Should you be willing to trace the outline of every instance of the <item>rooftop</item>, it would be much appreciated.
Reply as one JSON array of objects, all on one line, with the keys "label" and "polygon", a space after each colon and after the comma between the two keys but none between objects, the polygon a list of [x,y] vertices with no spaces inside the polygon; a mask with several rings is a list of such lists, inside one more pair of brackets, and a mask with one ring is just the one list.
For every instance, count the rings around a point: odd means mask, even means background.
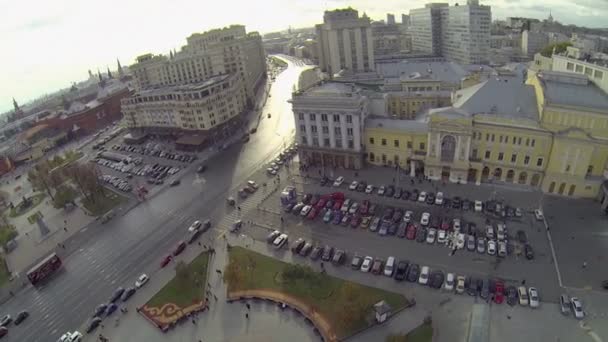
[{"label": "rooftop", "polygon": [[392,119],[376,117],[371,117],[366,119],[365,126],[369,128],[388,128],[392,129],[409,131],[418,132],[424,132],[428,131],[428,123],[423,120],[414,120]]},{"label": "rooftop", "polygon": [[561,75],[564,73],[544,72],[538,75],[543,85],[544,91],[544,95],[549,104],[553,103],[559,105],[583,107],[604,111],[608,110],[608,95],[594,84],[589,82],[582,82],[578,79],[572,78],[572,74]]},{"label": "rooftop", "polygon": [[456,98],[453,107],[466,111],[469,115],[478,114],[494,114],[511,117],[521,117],[536,120],[538,117],[538,112],[535,92],[534,87],[523,83],[523,78],[519,76],[499,77],[494,76],[483,82],[456,92]]},{"label": "rooftop", "polygon": [[196,83],[180,85],[156,87],[144,89],[138,92],[136,95],[141,96],[159,95],[164,94],[176,92],[185,92],[201,90],[209,86],[222,82],[231,77],[231,74],[224,74],[209,78],[203,81]]},{"label": "rooftop", "polygon": [[410,61],[404,60],[377,64],[377,71],[382,77],[389,78],[395,78],[404,77],[407,79],[428,79],[448,82],[451,83],[459,83],[461,79],[471,73],[461,65],[453,62],[435,61]]},{"label": "rooftop", "polygon": [[349,84],[334,82],[326,82],[311,88],[305,91],[305,95],[322,96],[352,96],[353,93],[358,93],[359,89],[353,85]]}]

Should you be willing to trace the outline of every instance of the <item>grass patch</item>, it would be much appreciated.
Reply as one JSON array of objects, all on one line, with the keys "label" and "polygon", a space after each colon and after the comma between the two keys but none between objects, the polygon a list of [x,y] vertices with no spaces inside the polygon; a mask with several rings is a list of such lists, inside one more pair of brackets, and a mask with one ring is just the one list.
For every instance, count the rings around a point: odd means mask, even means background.
[{"label": "grass patch", "polygon": [[388,342],[431,342],[433,335],[433,329],[431,323],[423,323],[408,333],[406,334],[389,335],[385,341]]},{"label": "grass patch", "polygon": [[126,200],[126,198],[115,193],[110,191],[109,190],[107,195],[102,197],[96,196],[94,202],[89,199],[84,198],[82,201],[84,207],[90,214],[94,216],[98,216],[104,214],[121,203]]},{"label": "grass patch", "polygon": [[374,323],[369,320],[373,305],[381,300],[385,300],[395,310],[405,306],[409,303],[403,295],[351,282],[314,271],[310,267],[286,263],[264,255],[256,253],[240,247],[232,247],[229,254],[230,261],[225,273],[229,291],[264,289],[276,290],[297,298],[310,306],[329,320],[339,339],[343,338]]},{"label": "grass patch", "polygon": [[18,217],[23,215],[25,214],[40,204],[46,196],[47,195],[43,193],[39,193],[30,197],[31,203],[27,206],[23,206],[19,204],[10,209],[9,212],[8,216],[12,218]]},{"label": "grass patch", "polygon": [[173,303],[182,308],[189,306],[204,299],[205,286],[207,282],[207,270],[209,258],[209,253],[204,251],[189,264],[184,264],[182,269],[177,268],[175,277],[171,280],[145,304],[146,306],[153,307],[161,307],[165,304],[169,303]]},{"label": "grass patch", "polygon": [[3,256],[0,256],[0,287],[4,286],[9,280],[11,275],[8,270]]},{"label": "grass patch", "polygon": [[0,244],[1,246],[5,246],[7,242],[15,238],[18,234],[14,226],[12,225],[7,225],[9,226],[4,226],[0,227]]}]

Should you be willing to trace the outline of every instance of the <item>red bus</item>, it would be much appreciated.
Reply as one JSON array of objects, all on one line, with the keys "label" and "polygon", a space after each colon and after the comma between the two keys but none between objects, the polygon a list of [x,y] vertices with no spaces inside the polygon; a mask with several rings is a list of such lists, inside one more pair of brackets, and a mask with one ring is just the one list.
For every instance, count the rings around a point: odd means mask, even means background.
[{"label": "red bus", "polygon": [[60,258],[54,253],[52,253],[30,269],[27,273],[27,276],[30,282],[35,286],[39,284],[47,278],[54,272],[62,266],[62,262]]}]

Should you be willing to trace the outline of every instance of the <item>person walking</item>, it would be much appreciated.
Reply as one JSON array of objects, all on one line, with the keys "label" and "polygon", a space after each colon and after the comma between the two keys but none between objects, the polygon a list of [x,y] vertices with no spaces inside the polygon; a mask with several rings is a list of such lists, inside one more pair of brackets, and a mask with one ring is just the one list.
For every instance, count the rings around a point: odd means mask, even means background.
[{"label": "person walking", "polygon": [[584,270],[587,266],[587,262],[585,260],[582,265],[582,267]]},{"label": "person walking", "polygon": [[247,320],[248,318],[249,320],[249,315],[247,312],[245,316]]}]

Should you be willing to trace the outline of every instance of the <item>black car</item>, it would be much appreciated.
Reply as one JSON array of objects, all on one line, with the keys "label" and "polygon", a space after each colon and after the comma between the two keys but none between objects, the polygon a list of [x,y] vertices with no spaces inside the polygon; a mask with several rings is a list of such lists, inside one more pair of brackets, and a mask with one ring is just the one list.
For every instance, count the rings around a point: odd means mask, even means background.
[{"label": "black car", "polygon": [[524,250],[525,248],[525,253],[526,259],[531,260],[535,259],[534,258],[534,252],[531,245],[527,244],[526,243]]},{"label": "black car", "polygon": [[476,236],[476,224],[472,222],[469,222],[467,226],[467,234]]},{"label": "black car", "polygon": [[412,192],[411,196],[408,198],[412,201],[417,202],[418,200],[419,195],[419,191],[416,189],[415,188]]},{"label": "black car", "polygon": [[505,292],[507,304],[508,304],[511,306],[513,306],[517,304],[518,298],[517,289],[513,286],[508,286]]},{"label": "black car", "polygon": [[125,302],[134,294],[135,294],[136,290],[135,288],[131,287],[127,289],[126,289],[121,298],[122,301]]},{"label": "black car", "polygon": [[15,326],[16,325],[18,325],[22,322],[29,317],[29,313],[26,311],[23,311],[19,312],[14,321]]},{"label": "black car", "polygon": [[409,191],[405,190],[405,192],[404,190],[401,196],[401,199],[406,200],[408,200],[410,198],[411,194]]},{"label": "black car", "polygon": [[462,201],[462,209],[466,211],[470,210],[472,206],[472,204],[468,199],[467,201],[466,199]]},{"label": "black car", "polygon": [[328,184],[331,184],[331,182],[329,178],[325,176],[325,177],[322,178],[320,184],[322,186],[324,186]]},{"label": "black car", "polygon": [[292,253],[297,254],[304,245],[305,244],[305,240],[303,238],[299,238],[292,244],[291,249]]},{"label": "black car", "polygon": [[93,317],[100,317],[104,314],[107,307],[107,305],[105,304],[101,304],[95,308],[94,312]]},{"label": "black car", "polygon": [[114,303],[115,302],[121,297],[125,290],[121,287],[118,287],[114,292],[110,298],[109,301],[110,303]]},{"label": "black car", "polygon": [[416,241],[420,243],[424,243],[426,239],[426,232],[425,228],[419,226],[416,232]]},{"label": "black car", "polygon": [[462,205],[462,201],[460,197],[457,196],[452,199],[452,208],[456,209],[460,209]]},{"label": "black car", "polygon": [[322,246],[315,246],[312,251],[310,255],[310,258],[313,260],[317,260],[320,258],[324,251]]},{"label": "black car", "polygon": [[387,231],[388,235],[395,235],[397,231],[398,227],[399,226],[395,223],[390,223]]},{"label": "black car", "polygon": [[90,333],[96,329],[100,324],[102,320],[98,317],[94,317],[89,323],[86,328],[86,333]]},{"label": "black car", "polygon": [[330,261],[332,258],[334,250],[333,247],[326,245],[323,251],[322,258],[323,261]]},{"label": "black car", "polygon": [[382,219],[386,221],[390,221],[391,220],[393,215],[394,215],[394,209],[390,207],[389,207],[385,209]]},{"label": "black car", "polygon": [[519,242],[525,244],[527,243],[527,236],[525,232],[521,230],[518,230],[516,234]]},{"label": "black car", "polygon": [[431,192],[427,194],[426,201],[427,204],[432,205],[435,203],[435,194]]},{"label": "black car", "polygon": [[109,316],[110,315],[116,311],[118,307],[116,304],[112,303],[110,303],[107,307],[106,309],[105,316]]},{"label": "black car", "polygon": [[394,195],[395,191],[395,189],[393,185],[389,185],[386,190],[385,195],[387,197],[392,197]]},{"label": "black car", "polygon": [[420,266],[417,264],[413,264],[413,263],[409,265],[409,266],[406,273],[406,280],[409,282],[417,282],[418,280],[419,275],[420,271]]},{"label": "black car", "polygon": [[170,182],[170,186],[176,186],[180,184],[180,180],[178,179],[176,179]]},{"label": "black car", "polygon": [[429,278],[429,286],[432,288],[436,289],[440,289],[443,284],[445,277],[442,271],[434,271],[430,273]]},{"label": "black car", "polygon": [[483,299],[488,299],[490,294],[490,285],[488,280],[487,279],[483,279],[481,283],[481,289],[479,289],[480,297]]},{"label": "black car", "polygon": [[395,280],[399,281],[403,281],[405,279],[408,267],[408,262],[406,261],[400,261],[397,265],[394,276]]},{"label": "black car", "polygon": [[395,193],[393,197],[396,199],[397,199],[401,198],[402,194],[402,189],[398,187],[397,189],[396,187]]},{"label": "black car", "polygon": [[306,243],[300,250],[298,253],[299,255],[304,257],[308,255],[311,252],[312,248],[313,248],[311,243]]},{"label": "black car", "polygon": [[476,288],[477,294],[480,294],[482,290],[484,281],[483,279],[477,279],[476,282]]},{"label": "black car", "polygon": [[363,261],[363,257],[357,254],[355,254],[352,259],[351,262],[351,268],[355,270],[359,270],[362,262]]},{"label": "black car", "polygon": [[471,296],[476,296],[477,294],[477,280],[471,277],[467,277],[465,280],[465,287],[467,294],[469,294]]},{"label": "black car", "polygon": [[346,252],[343,250],[338,249],[334,254],[332,259],[332,263],[336,265],[341,265],[343,264],[345,259],[346,259]]},{"label": "black car", "polygon": [[362,181],[363,182],[358,183],[357,188],[356,186],[356,191],[361,192],[365,191],[366,186],[367,188],[367,183]]}]

